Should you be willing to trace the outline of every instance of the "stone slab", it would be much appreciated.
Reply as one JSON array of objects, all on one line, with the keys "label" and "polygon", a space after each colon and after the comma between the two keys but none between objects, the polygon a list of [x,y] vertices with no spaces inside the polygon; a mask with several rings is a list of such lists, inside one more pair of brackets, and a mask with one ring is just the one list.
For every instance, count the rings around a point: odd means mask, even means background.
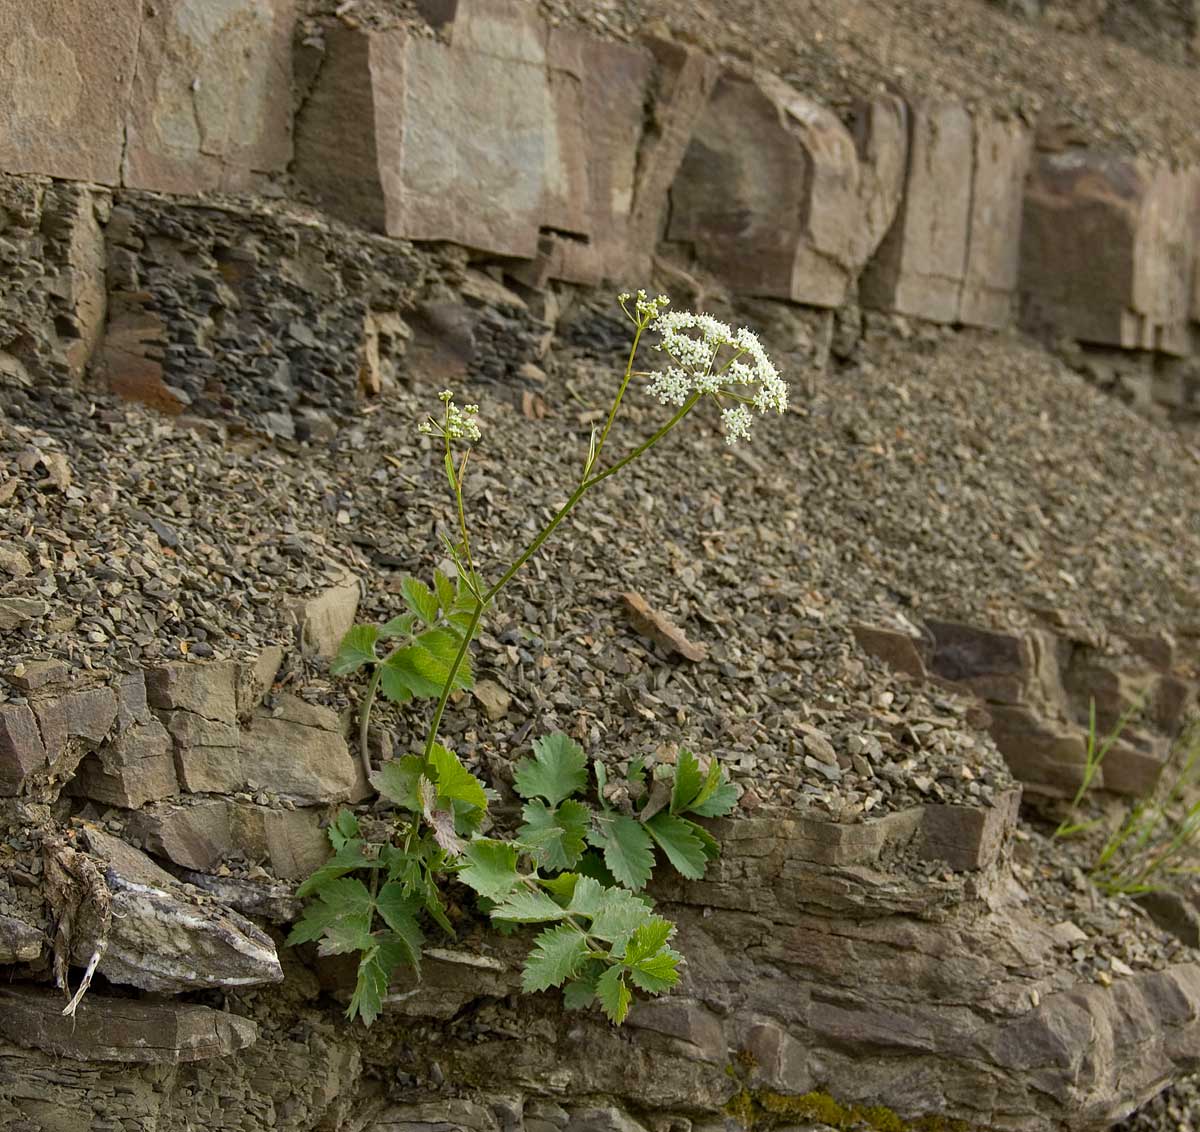
[{"label": "stone slab", "polygon": [[138,41],[138,56],[127,121],[123,181],[129,187],[176,193],[251,189],[263,174],[285,171],[290,160],[291,40],[296,14],[293,0],[162,0],[147,9]]},{"label": "stone slab", "polygon": [[18,1045],[79,1061],[94,1062],[108,1061],[162,1065],[192,1062],[230,1055],[253,1044],[259,1035],[254,1021],[199,1005],[147,1002],[107,997],[93,991],[84,997],[71,1018],[62,1016],[63,996],[51,990],[28,986],[0,987],[0,1035]]},{"label": "stone slab", "polygon": [[959,315],[959,295],[967,259],[975,146],[972,120],[964,106],[955,100],[917,102],[910,106],[910,137],[904,195],[895,220],[861,282],[862,305],[943,323],[954,323]]},{"label": "stone slab", "polygon": [[0,0],[0,172],[45,174],[63,179],[111,185],[119,184],[125,110],[133,77],[143,9],[142,0],[38,0],[34,20],[30,0]]}]

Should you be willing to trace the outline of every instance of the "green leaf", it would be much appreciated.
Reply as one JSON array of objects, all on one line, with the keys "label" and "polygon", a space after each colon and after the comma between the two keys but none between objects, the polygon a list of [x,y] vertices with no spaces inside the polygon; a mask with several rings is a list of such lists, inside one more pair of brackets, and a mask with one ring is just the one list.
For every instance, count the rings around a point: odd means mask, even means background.
[{"label": "green leaf", "polygon": [[620,1025],[627,1016],[632,996],[624,981],[624,972],[620,966],[610,966],[596,981],[596,994],[600,1001],[602,1008],[611,1021]]},{"label": "green leaf", "polygon": [[425,910],[439,927],[452,938],[456,938],[456,933],[446,914],[443,900],[437,887],[431,877],[427,877],[424,887],[423,902]]},{"label": "green leaf", "polygon": [[597,828],[591,836],[592,843],[602,848],[606,866],[621,885],[633,891],[641,890],[651,877],[654,863],[651,838],[643,825],[628,815],[610,813],[598,815]]},{"label": "green leaf", "polygon": [[348,675],[368,664],[377,663],[375,647],[378,636],[378,630],[375,625],[359,624],[351,627],[342,639],[339,649],[329,668],[330,674],[336,676]]},{"label": "green leaf", "polygon": [[673,925],[661,916],[650,916],[634,929],[626,945],[622,956],[625,963],[632,966],[657,954],[669,939],[674,929]]},{"label": "green leaf", "polygon": [[573,976],[587,956],[588,946],[586,937],[573,927],[566,924],[547,929],[538,935],[533,949],[525,962],[522,979],[523,991],[534,992],[559,986]]},{"label": "green leaf", "polygon": [[[462,637],[446,629],[433,629],[416,636],[412,644],[393,653],[384,665],[384,673],[393,668],[414,696],[432,699],[440,694],[448,678]],[[455,675],[454,688],[468,689],[474,684],[469,654],[466,654]]]},{"label": "green leaf", "polygon": [[438,617],[438,600],[428,586],[417,578],[405,577],[401,583],[401,593],[405,602],[413,613],[428,625],[436,624]]},{"label": "green leaf", "polygon": [[716,839],[701,826],[695,823],[691,823],[691,833],[700,840],[703,846],[706,857],[709,861],[717,859],[720,855],[720,846]]},{"label": "green leaf", "polygon": [[619,884],[604,862],[601,854],[594,849],[590,849],[582,855],[574,871],[595,880],[605,887],[615,887]]},{"label": "green leaf", "polygon": [[704,842],[692,832],[697,828],[693,823],[668,812],[664,811],[657,814],[646,823],[645,827],[677,871],[687,879],[695,880],[703,878],[708,859]]},{"label": "green leaf", "polygon": [[340,809],[334,821],[328,827],[327,834],[335,852],[342,850],[348,841],[358,838],[360,832],[357,819],[352,811],[348,809]]},{"label": "green leaf", "polygon": [[307,906],[302,918],[294,927],[288,938],[289,945],[315,940],[342,917],[367,917],[369,931],[369,918],[373,910],[373,902],[370,891],[362,881],[351,878],[330,879],[317,891],[317,900]]},{"label": "green leaf", "polygon": [[379,668],[380,682],[380,689],[388,701],[400,704],[406,703],[413,698],[414,692],[402,661],[393,655]]},{"label": "green leaf", "polygon": [[513,892],[490,913],[493,919],[522,923],[555,922],[564,919],[568,913],[547,893],[537,890],[522,889]]},{"label": "green leaf", "polygon": [[535,849],[534,854],[540,866],[550,871],[560,872],[574,868],[584,851],[591,813],[590,809],[582,803],[567,798],[556,808],[549,807],[539,799],[527,802],[521,811],[525,823],[518,829],[518,838]]},{"label": "green leaf", "polygon": [[534,759],[526,758],[517,765],[514,781],[516,791],[525,799],[543,798],[553,807],[571,795],[584,790],[587,786],[586,757],[581,747],[563,733],[555,732],[533,742]]},{"label": "green leaf", "polygon": [[592,764],[596,786],[596,795],[602,809],[609,810],[609,805],[604,793],[608,781],[606,768],[600,760],[596,758]]},{"label": "green leaf", "polygon": [[387,965],[388,956],[380,946],[376,945],[363,953],[358,966],[356,986],[347,1011],[347,1017],[352,1020],[359,1016],[365,1025],[370,1026],[382,1012],[382,1001],[387,992],[392,968]]},{"label": "green leaf", "polygon": [[574,894],[567,911],[571,914],[583,915],[591,919],[590,934],[612,944],[620,951],[636,929],[647,922],[653,915],[645,901],[624,888],[606,888],[591,878],[581,876],[576,883]]},{"label": "green leaf", "polygon": [[455,465],[450,451],[444,452],[444,465],[448,480],[449,486],[451,491],[457,494],[458,488]]},{"label": "green leaf", "polygon": [[726,815],[736,805],[739,795],[737,788],[729,781],[717,759],[713,756],[703,787],[687,807],[689,811],[699,816],[718,817]]},{"label": "green leaf", "polygon": [[408,755],[398,759],[392,759],[385,762],[370,777],[371,785],[383,796],[400,806],[412,812],[421,812],[421,805],[417,790],[417,782],[423,772],[424,762],[418,755]]},{"label": "green leaf", "polygon": [[675,769],[670,808],[672,814],[685,812],[696,799],[705,785],[705,778],[700,769],[699,762],[689,750],[680,749]]},{"label": "green leaf", "polygon": [[323,957],[367,950],[372,944],[371,926],[373,918],[371,908],[351,915],[342,915],[327,926],[318,944],[318,955]]},{"label": "green leaf", "polygon": [[434,575],[437,600],[442,613],[447,613],[452,610],[457,599],[457,592],[455,586],[447,576],[441,570],[435,570]]},{"label": "green leaf", "polygon": [[569,1010],[576,1010],[583,1009],[589,1006],[595,1001],[596,993],[596,976],[592,975],[575,979],[565,985],[563,993],[563,1000],[565,1008]]},{"label": "green leaf", "polygon": [[412,634],[416,618],[413,614],[407,613],[391,619],[379,628],[379,639],[388,639],[401,636],[408,636]]},{"label": "green leaf", "polygon": [[376,857],[368,857],[365,852],[365,843],[357,838],[346,842],[342,849],[337,851],[327,862],[312,874],[297,888],[296,897],[304,898],[328,886],[331,882],[359,869],[371,869],[383,867],[381,861]]},{"label": "green leaf", "polygon": [[666,947],[657,953],[639,961],[628,968],[630,977],[634,984],[644,991],[654,994],[662,993],[678,983],[679,977],[677,966],[682,956],[671,948]]},{"label": "green leaf", "polygon": [[424,901],[414,895],[405,894],[402,885],[394,881],[389,881],[380,890],[376,899],[376,907],[381,917],[394,934],[396,947],[404,952],[404,961],[418,970],[424,938],[416,917],[424,905]]},{"label": "green leaf", "polygon": [[455,755],[439,743],[434,743],[428,761],[435,772],[438,799],[459,800],[484,811],[487,807],[487,796],[482,782],[467,770]]},{"label": "green leaf", "polygon": [[497,902],[504,901],[518,884],[519,879],[517,871],[518,851],[516,846],[503,841],[480,838],[467,843],[463,855],[468,864],[457,873],[460,880],[482,896]]}]

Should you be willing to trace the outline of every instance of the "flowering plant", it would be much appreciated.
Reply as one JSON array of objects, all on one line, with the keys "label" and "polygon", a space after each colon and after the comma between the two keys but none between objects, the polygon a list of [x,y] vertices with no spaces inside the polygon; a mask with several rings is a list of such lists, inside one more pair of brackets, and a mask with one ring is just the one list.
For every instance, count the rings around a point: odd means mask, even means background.
[{"label": "flowering plant", "polygon": [[[481,909],[498,925],[542,924],[525,964],[522,982],[528,992],[563,986],[568,1008],[598,1003],[616,1024],[626,1018],[634,988],[657,995],[678,982],[680,954],[670,946],[675,930],[643,893],[660,853],[684,878],[699,879],[720,848],[696,818],[723,816],[739,797],[715,758],[704,762],[684,749],[673,766],[634,759],[620,790],[611,790],[606,769],[563,733],[544,736],[515,768],[515,790],[523,800],[520,823],[508,838],[483,835],[495,795],[438,739],[441,721],[453,691],[471,687],[470,644],[496,597],[593,487],[645,454],[706,399],[717,403],[728,444],[748,437],[754,408],[761,414],[786,410],[787,388],[751,330],[733,330],[710,316],[667,311],[669,300],[640,292],[618,298],[635,331],[625,370],[602,428],[593,431],[577,484],[566,502],[492,584],[485,583],[474,561],[462,490],[473,443],[481,439],[477,405],[457,406],[450,390],[441,392],[442,412],[420,423],[421,434],[440,439],[446,475],[456,503],[457,537],[445,539],[456,577],[435,570],[433,587],[407,577],[400,588],[407,610],[383,624],[358,624],[347,633],[329,670],[336,675],[370,672],[359,711],[361,759],[370,781],[396,811],[382,838],[368,837],[352,811],[342,811],[328,830],[334,856],[300,887],[299,896],[312,897],[288,942],[317,942],[319,954],[359,953],[358,980],[348,1011],[370,1024],[383,1008],[391,975],[398,964],[420,965],[425,920],[454,935],[441,887],[450,877],[474,891]],[[372,766],[368,740],[373,705],[379,692],[393,701],[436,699],[422,751]],[[676,410],[666,423],[615,461],[604,463],[605,449],[628,387],[635,377],[648,378],[648,392]],[[635,371],[639,346],[649,332],[672,363],[660,371]]]}]

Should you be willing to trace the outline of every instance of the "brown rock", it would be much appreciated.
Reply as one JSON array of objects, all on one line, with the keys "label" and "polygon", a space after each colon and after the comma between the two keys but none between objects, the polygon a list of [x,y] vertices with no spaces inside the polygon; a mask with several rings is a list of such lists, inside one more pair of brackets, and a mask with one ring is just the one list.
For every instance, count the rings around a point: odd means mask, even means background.
[{"label": "brown rock", "polygon": [[673,653],[693,662],[700,662],[708,656],[706,646],[692,644],[683,632],[668,619],[651,608],[639,594],[632,592],[625,592],[621,596],[626,612],[634,628],[639,634],[648,638],[668,652]]},{"label": "brown rock", "polygon": [[860,296],[864,306],[951,324],[958,319],[960,291],[968,252],[972,178],[975,143],[971,119],[963,105],[955,101],[925,101],[911,106],[911,133],[904,194],[896,219],[861,281]]},{"label": "brown rock", "polygon": [[974,118],[974,154],[967,251],[957,320],[965,325],[1002,328],[1015,322],[1021,225],[1025,181],[1032,155],[1032,133],[1018,122],[1004,122],[982,114]]},{"label": "brown rock", "polygon": [[993,807],[981,808],[959,805],[930,805],[925,807],[918,852],[923,859],[942,860],[956,871],[977,871],[988,867],[994,862],[1016,825],[1021,793],[1019,788],[1001,792]]},{"label": "brown rock", "polygon": [[32,706],[44,744],[50,772],[60,777],[70,777],[86,752],[96,749],[110,733],[116,720],[117,708],[116,695],[110,687],[95,687],[37,699]]},{"label": "brown rock", "polygon": [[[988,708],[992,718],[990,733],[1013,774],[1032,791],[1059,796],[1071,796],[1081,783],[1086,756],[1086,737],[1079,727],[1044,717],[1027,707],[997,704]],[[1103,774],[1101,770],[1095,785],[1101,786]]]},{"label": "brown rock", "polygon": [[361,588],[357,577],[347,570],[341,570],[337,580],[314,597],[297,603],[293,609],[293,615],[299,627],[302,650],[308,656],[331,658],[335,655],[345,634],[353,624],[359,601]]},{"label": "brown rock", "polygon": [[1113,743],[1105,756],[1102,767],[1104,789],[1111,792],[1139,798],[1148,797],[1153,791],[1169,755],[1170,745],[1164,738],[1126,732],[1121,739]]},{"label": "brown rock", "polygon": [[399,237],[421,240],[444,240],[496,254],[532,258],[537,253],[546,164],[546,143],[551,107],[542,40],[533,10],[505,5],[490,20],[480,8],[461,34],[457,19],[451,47],[398,30],[369,34],[337,28],[326,35],[326,57],[297,124],[295,169],[300,181],[339,218]]},{"label": "brown rock", "polygon": [[900,631],[862,623],[851,626],[855,639],[864,652],[882,661],[895,671],[908,675],[920,683],[926,679],[925,663],[918,648],[919,639]]},{"label": "brown rock", "polygon": [[113,1061],[127,1063],[177,1064],[230,1055],[255,1043],[258,1027],[249,1019],[197,1005],[147,1002],[106,997],[92,991],[81,1001],[72,1018],[62,1016],[63,997],[54,991],[26,986],[0,987],[0,1035],[20,1046],[40,1049],[55,1056],[90,1062]]},{"label": "brown rock", "polygon": [[29,776],[48,765],[47,754],[36,719],[28,705],[0,705],[0,795],[16,796]]},{"label": "brown rock", "polygon": [[235,724],[237,719],[236,684],[239,672],[233,661],[213,661],[171,664],[148,670],[146,674],[147,703],[159,711],[185,711],[213,721]]},{"label": "brown rock", "polygon": [[1024,323],[1032,329],[1051,332],[1083,342],[1173,353],[1190,352],[1187,324],[1193,313],[1192,276],[1195,259],[1197,208],[1197,174],[1192,170],[1173,171],[1144,162],[1077,148],[1058,154],[1038,154],[1033,162],[1026,191],[1020,261],[1020,285]]},{"label": "brown rock", "polygon": [[206,0],[162,0],[146,13],[138,40],[138,60],[127,119],[123,180],[126,186],[175,193],[248,189],[266,173],[284,171],[291,157],[289,118],[291,75],[291,37],[296,15],[292,0],[225,0],[218,6]]},{"label": "brown rock", "polygon": [[1027,635],[1001,632],[961,623],[930,620],[925,623],[934,640],[929,670],[940,678],[959,684],[983,698],[993,702],[1015,704],[1026,702],[1034,691],[1035,659],[1034,647]]},{"label": "brown rock", "polygon": [[483,707],[489,720],[496,721],[503,718],[508,712],[512,698],[508,691],[494,681],[485,679],[477,681],[472,690],[472,695]]},{"label": "brown rock", "polygon": [[284,651],[280,646],[266,646],[254,662],[239,666],[235,683],[235,702],[237,718],[243,719],[253,712],[261,703],[272,687],[283,661]]},{"label": "brown rock", "polygon": [[292,695],[277,696],[274,709],[263,708],[255,712],[241,735],[241,762],[248,785],[270,789],[279,796],[304,804],[345,801],[355,795],[359,787],[359,768],[342,734],[339,716],[330,709],[310,704]]},{"label": "brown rock", "polygon": [[32,661],[20,663],[9,673],[5,674],[5,679],[15,687],[24,692],[36,691],[48,685],[65,681],[69,673],[67,666],[62,661],[51,660],[47,661]]},{"label": "brown rock", "polygon": [[240,733],[237,725],[204,717],[187,711],[163,712],[166,727],[174,743],[174,759],[179,782],[184,790],[195,793],[218,792],[232,792],[242,789],[246,780],[239,747]]},{"label": "brown rock", "polygon": [[0,963],[9,964],[32,962],[40,957],[43,948],[44,934],[40,929],[20,918],[0,912]]},{"label": "brown rock", "polygon": [[722,1065],[726,1062],[728,1053],[722,1026],[718,1018],[700,1004],[672,997],[638,1002],[629,1015],[627,1022],[631,1027],[654,1032],[687,1044],[693,1056],[700,1060]]},{"label": "brown rock", "polygon": [[69,787],[70,793],[106,804],[136,809],[146,803],[174,795],[179,792],[172,738],[159,720],[151,719],[148,723],[132,725],[82,761]]},{"label": "brown rock", "polygon": [[123,398],[143,403],[170,415],[179,415],[186,407],[186,399],[181,392],[166,385],[162,361],[165,354],[166,327],[160,315],[146,309],[144,295],[113,292],[110,296],[109,319],[101,342],[97,350],[92,371],[97,380],[111,392]]},{"label": "brown rock", "polygon": [[0,630],[9,631],[17,629],[43,617],[49,612],[50,606],[44,600],[16,597],[0,598]]},{"label": "brown rock", "polygon": [[220,798],[212,798],[189,804],[160,803],[129,815],[127,826],[128,834],[142,843],[147,851],[169,860],[178,865],[203,872],[213,870],[234,847],[230,817],[231,801]]},{"label": "brown rock", "polygon": [[0,69],[0,170],[15,173],[40,173],[64,179],[112,185],[119,184],[124,112],[133,75],[143,7],[141,0],[43,0],[34,19],[25,0],[0,0],[0,43],[4,44],[4,65]]}]

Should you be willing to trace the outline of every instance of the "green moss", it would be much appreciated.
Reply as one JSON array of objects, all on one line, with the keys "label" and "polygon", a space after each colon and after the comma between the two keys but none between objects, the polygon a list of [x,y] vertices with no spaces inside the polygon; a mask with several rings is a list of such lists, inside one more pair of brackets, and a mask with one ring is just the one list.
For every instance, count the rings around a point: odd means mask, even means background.
[{"label": "green moss", "polygon": [[823,1123],[837,1129],[867,1128],[875,1132],[972,1132],[971,1126],[963,1121],[940,1116],[926,1116],[913,1121],[906,1121],[891,1109],[881,1105],[863,1106],[841,1103],[827,1093],[815,1092],[799,1095],[792,1095],[743,1088],[726,1103],[724,1111],[748,1130],[771,1129],[783,1120],[805,1120]]}]

